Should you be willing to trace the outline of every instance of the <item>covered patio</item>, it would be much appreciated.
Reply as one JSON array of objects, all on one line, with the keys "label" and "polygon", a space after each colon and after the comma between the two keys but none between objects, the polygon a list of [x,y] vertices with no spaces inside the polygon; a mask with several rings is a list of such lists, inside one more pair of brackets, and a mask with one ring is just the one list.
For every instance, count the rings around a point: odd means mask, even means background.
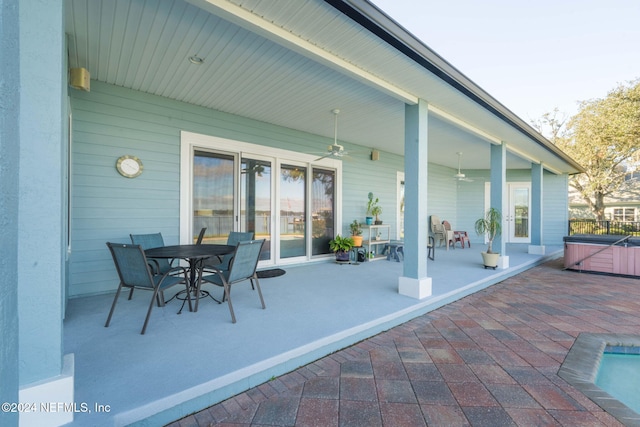
[{"label": "covered patio", "polygon": [[[90,425],[169,422],[483,287],[556,255],[567,229],[567,178],[582,168],[479,86],[368,0],[305,0],[282,2],[255,0],[92,1],[37,2],[14,0],[1,12],[11,36],[3,46],[19,69],[7,90],[13,101],[6,110],[8,148],[0,158],[0,169],[9,188],[0,206],[5,222],[6,298],[2,300],[6,349],[0,366],[7,375],[2,399],[7,402],[64,402],[71,408],[85,402],[92,411],[61,411],[38,423],[28,414],[6,414],[11,423]],[[118,281],[105,242],[130,242],[130,234],[162,233],[165,245],[192,243],[204,220],[232,219],[213,234],[219,239],[230,231],[263,231],[255,225],[262,221],[272,247],[259,268],[285,268],[286,276],[263,280],[267,310],[260,310],[256,296],[248,289],[235,289],[237,324],[232,325],[226,307],[203,301],[199,312],[176,314],[176,304],[154,311],[146,336],[138,335],[148,297],[138,291],[133,301],[120,301],[109,329],[102,327]],[[365,219],[368,192],[379,196],[389,240],[404,240],[404,263],[381,261],[363,265],[334,265],[327,241],[348,232],[350,221]],[[428,221],[432,214],[449,221],[455,230],[469,230],[490,206],[503,211],[503,233],[493,244],[503,255],[499,270],[483,270],[480,263],[481,236],[472,236],[472,250],[437,251],[435,261],[427,261]],[[120,167],[126,158],[138,163],[138,174],[125,173]],[[295,255],[286,249],[294,236],[298,243]]]},{"label": "covered patio", "polygon": [[[511,267],[503,270],[482,269],[480,253],[485,245],[474,245],[469,249],[436,249],[435,260],[428,263],[433,280],[433,296],[420,301],[397,293],[397,277],[402,273],[403,263],[383,260],[352,265],[340,265],[330,262],[285,267],[286,275],[260,280],[267,307],[262,311],[256,292],[251,291],[248,282],[233,289],[234,305],[238,322],[231,324],[228,308],[209,300],[203,300],[197,313],[185,311],[177,316],[178,301],[171,301],[163,310],[155,307],[146,335],[139,334],[150,293],[138,291],[130,302],[123,296],[117,307],[110,328],[103,327],[113,295],[104,295],[78,298],[69,302],[64,327],[64,351],[75,355],[75,402],[87,402],[91,412],[77,413],[72,425],[162,425],[212,405],[324,356],[503,280],[550,259],[562,256],[562,247],[550,247],[545,256],[527,253],[527,245],[508,245]],[[108,405],[109,412],[95,412],[96,405]],[[221,293],[220,288],[210,288],[214,293]]]}]

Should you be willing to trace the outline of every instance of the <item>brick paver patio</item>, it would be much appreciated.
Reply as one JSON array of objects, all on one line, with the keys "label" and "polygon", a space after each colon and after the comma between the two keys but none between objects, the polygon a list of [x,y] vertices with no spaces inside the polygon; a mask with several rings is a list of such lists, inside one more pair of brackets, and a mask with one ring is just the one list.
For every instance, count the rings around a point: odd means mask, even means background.
[{"label": "brick paver patio", "polygon": [[618,421],[557,375],[558,370],[575,339],[581,332],[604,333],[637,333],[640,322],[640,280],[562,271],[562,259],[529,270],[505,281],[342,350],[188,417],[172,423],[171,427],[204,426],[364,426],[620,426]]}]

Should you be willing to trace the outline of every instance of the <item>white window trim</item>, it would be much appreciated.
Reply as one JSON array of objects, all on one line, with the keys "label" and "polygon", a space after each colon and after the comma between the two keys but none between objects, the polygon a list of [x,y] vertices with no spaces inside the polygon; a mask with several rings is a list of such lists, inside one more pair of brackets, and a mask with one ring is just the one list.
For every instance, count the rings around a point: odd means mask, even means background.
[{"label": "white window trim", "polygon": [[[335,189],[336,205],[335,220],[338,227],[342,222],[342,161],[326,158],[317,161],[317,156],[293,151],[259,145],[236,140],[185,131],[181,131],[180,164],[180,244],[192,244],[192,208],[193,194],[192,170],[194,151],[198,149],[209,149],[238,154],[240,159],[244,153],[248,156],[272,157],[275,161],[274,166],[284,163],[305,164],[309,170],[313,167],[332,169],[336,170],[336,182]],[[279,187],[276,183],[277,193],[272,196],[274,205],[279,195]],[[307,261],[313,259],[310,248],[306,257]],[[294,258],[290,263],[299,263],[302,258]],[[281,265],[287,262],[283,259]],[[279,259],[274,257],[275,262]],[[273,229],[275,234],[277,230]]]},{"label": "white window trim", "polygon": [[404,223],[402,216],[401,207],[402,200],[401,193],[402,182],[406,181],[405,180],[405,173],[398,171],[396,181],[397,181],[396,186],[396,217],[397,215],[396,222],[396,235],[399,240],[402,232],[401,228]]},{"label": "white window trim", "polygon": [[[613,206],[605,208],[605,214],[609,215],[611,221],[630,222],[636,222],[638,219],[639,209],[633,206]],[[633,210],[633,218],[631,221],[621,220],[615,220],[615,209],[623,209],[623,216],[626,217],[627,215],[627,210]]]}]

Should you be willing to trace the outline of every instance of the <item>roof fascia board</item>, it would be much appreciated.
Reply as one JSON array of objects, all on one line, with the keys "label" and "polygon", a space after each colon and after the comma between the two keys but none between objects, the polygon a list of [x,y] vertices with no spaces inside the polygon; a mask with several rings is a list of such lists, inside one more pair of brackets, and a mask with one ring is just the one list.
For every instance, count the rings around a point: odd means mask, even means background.
[{"label": "roof fascia board", "polygon": [[428,110],[432,113],[478,136],[482,138],[495,145],[501,144],[501,140],[481,130],[453,115],[431,104],[428,104]]},{"label": "roof fascia board", "polygon": [[323,0],[331,5],[398,50],[431,72],[500,119],[504,121],[526,136],[552,153],[580,172],[585,172],[581,166],[536,131],[529,125],[501,104],[463,74],[381,10],[367,0]]},{"label": "roof fascia board", "polygon": [[346,74],[367,85],[372,86],[407,104],[418,104],[418,97],[342,59],[274,24],[269,22],[247,10],[225,0],[185,0],[197,7],[240,26],[267,39],[298,53],[317,62],[321,63],[341,73]]},{"label": "roof fascia board", "polygon": [[[486,140],[494,145],[498,145],[502,144],[502,141],[495,137],[446,112],[430,104],[428,106],[428,111],[442,118]],[[534,164],[540,164],[542,162],[526,152],[516,148],[511,144],[507,143],[506,149],[513,154],[518,156]],[[563,174],[560,171],[545,164],[542,166],[549,171],[557,175]]]}]

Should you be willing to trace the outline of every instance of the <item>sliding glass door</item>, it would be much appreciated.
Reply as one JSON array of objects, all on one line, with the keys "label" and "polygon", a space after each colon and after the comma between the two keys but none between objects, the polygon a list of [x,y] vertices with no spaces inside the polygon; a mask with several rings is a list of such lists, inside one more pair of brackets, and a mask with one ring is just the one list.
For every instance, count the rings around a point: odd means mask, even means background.
[{"label": "sliding glass door", "polygon": [[282,164],[280,167],[280,198],[279,202],[280,222],[280,258],[282,259],[305,256],[307,254],[306,235],[307,202],[306,195],[306,177],[307,171],[305,167],[292,165]]},{"label": "sliding glass door", "polygon": [[312,255],[320,255],[330,253],[329,246],[329,241],[334,238],[336,218],[335,197],[335,171],[316,168],[312,168],[312,175],[311,204],[311,219],[312,227],[311,231],[312,245]]},{"label": "sliding glass door", "polygon": [[270,161],[243,157],[241,163],[240,194],[240,208],[239,229],[244,232],[253,231],[256,239],[266,239],[261,252],[260,260],[270,260],[272,251],[271,247],[272,241],[271,235],[272,205],[272,184],[271,180],[272,174],[272,167]]},{"label": "sliding glass door", "polygon": [[202,227],[206,227],[203,243],[220,244],[226,243],[227,236],[230,231],[235,230],[236,206],[234,195],[235,191],[235,156],[229,154],[201,151],[195,151],[193,165],[193,184],[192,195],[193,217],[192,240],[196,239]]},{"label": "sliding glass door", "polygon": [[262,265],[268,264],[297,262],[330,253],[328,243],[336,233],[337,210],[336,203],[336,169],[321,167],[312,164],[275,156],[194,148],[191,179],[192,193],[191,237],[194,241],[201,229],[206,227],[203,244],[224,244],[230,231],[252,231],[257,239],[266,239],[260,257]]}]

